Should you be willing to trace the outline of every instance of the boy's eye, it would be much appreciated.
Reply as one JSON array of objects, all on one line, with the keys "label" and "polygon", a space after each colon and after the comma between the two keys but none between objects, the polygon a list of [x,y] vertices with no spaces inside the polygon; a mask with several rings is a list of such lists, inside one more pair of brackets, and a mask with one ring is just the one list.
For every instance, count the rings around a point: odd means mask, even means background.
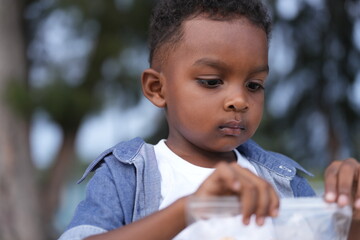
[{"label": "boy's eye", "polygon": [[248,82],[246,85],[246,86],[249,90],[254,92],[259,90],[263,90],[264,88],[265,87],[261,84],[256,82]]},{"label": "boy's eye", "polygon": [[200,84],[206,86],[204,87],[213,88],[217,87],[223,83],[224,82],[220,79],[197,79],[197,80]]}]

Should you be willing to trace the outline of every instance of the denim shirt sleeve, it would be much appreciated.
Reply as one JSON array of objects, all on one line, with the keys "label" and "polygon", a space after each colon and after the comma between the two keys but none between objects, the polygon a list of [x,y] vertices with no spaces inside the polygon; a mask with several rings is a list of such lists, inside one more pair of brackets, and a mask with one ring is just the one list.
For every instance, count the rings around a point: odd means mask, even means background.
[{"label": "denim shirt sleeve", "polygon": [[[119,199],[119,194],[116,189],[116,187],[112,173],[105,161],[99,166],[96,170],[94,175],[89,182],[86,189],[86,198],[78,205],[73,218],[66,231],[60,239],[82,239],[85,237],[115,229],[124,225],[124,214],[122,208],[122,204]],[[72,236],[70,237],[64,237],[66,236]]]}]

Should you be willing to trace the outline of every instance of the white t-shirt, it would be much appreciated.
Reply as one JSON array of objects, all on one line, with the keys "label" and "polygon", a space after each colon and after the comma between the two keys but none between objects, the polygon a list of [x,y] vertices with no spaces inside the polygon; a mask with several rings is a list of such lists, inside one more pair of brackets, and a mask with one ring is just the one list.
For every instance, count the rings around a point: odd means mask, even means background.
[{"label": "white t-shirt", "polygon": [[[205,168],[194,165],[183,159],[170,150],[166,144],[164,139],[154,146],[155,153],[161,177],[161,201],[159,209],[162,209],[168,206],[181,197],[194,193],[205,179],[216,169],[212,168]],[[252,219],[250,226],[246,227],[249,232],[253,232],[254,228],[259,232],[262,240],[269,240],[274,238],[264,238],[264,236],[271,236],[273,231],[272,226],[268,224],[269,220],[267,218],[265,226],[258,228]],[[247,168],[255,174],[257,173],[253,165],[235,149],[234,151],[236,155],[238,164],[243,167]],[[178,240],[189,239],[190,227],[188,227],[176,236],[174,239]],[[240,226],[241,221],[238,221]]]},{"label": "white t-shirt", "polygon": [[[215,169],[196,166],[183,159],[170,150],[166,144],[165,140],[161,140],[158,144],[154,146],[155,153],[161,177],[161,193],[162,201],[161,199],[160,209],[163,209],[181,197],[194,193],[202,183]],[[242,167],[246,167],[254,173],[257,174],[253,165],[236,150],[234,150],[237,157],[237,161]]]}]

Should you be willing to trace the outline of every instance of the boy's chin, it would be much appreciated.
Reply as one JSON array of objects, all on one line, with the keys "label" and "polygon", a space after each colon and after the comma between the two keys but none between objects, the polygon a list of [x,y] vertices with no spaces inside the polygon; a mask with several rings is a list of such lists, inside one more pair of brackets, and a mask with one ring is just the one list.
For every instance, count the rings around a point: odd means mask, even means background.
[{"label": "boy's chin", "polygon": [[230,140],[224,141],[222,141],[217,144],[212,145],[212,150],[215,152],[230,152],[232,151],[244,143],[248,140],[248,138],[244,140],[236,140],[228,141]]}]

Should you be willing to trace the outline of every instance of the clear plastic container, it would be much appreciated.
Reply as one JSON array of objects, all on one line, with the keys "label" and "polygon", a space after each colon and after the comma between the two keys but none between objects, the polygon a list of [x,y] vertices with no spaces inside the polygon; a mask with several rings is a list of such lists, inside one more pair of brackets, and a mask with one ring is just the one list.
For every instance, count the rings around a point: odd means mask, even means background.
[{"label": "clear plastic container", "polygon": [[264,226],[260,227],[256,225],[254,216],[248,226],[243,225],[241,213],[241,204],[236,197],[219,197],[215,198],[189,198],[187,211],[189,225],[186,239],[226,240],[309,240],[346,240],[351,221],[352,211],[351,207],[340,208],[335,204],[329,204],[324,202],[322,198],[297,198],[281,199],[279,215],[277,218],[266,218]]},{"label": "clear plastic container", "polygon": [[350,206],[348,206],[341,208],[334,203],[330,204],[325,202],[322,198],[289,198],[287,199],[282,199],[280,207],[279,216],[273,219],[274,227],[277,238],[277,240],[304,240],[302,239],[311,240],[317,240],[321,239],[332,240],[346,240],[347,238],[352,216],[352,210]]},{"label": "clear plastic container", "polygon": [[188,221],[189,225],[186,238],[183,234],[181,239],[195,239],[218,240],[275,240],[272,223],[270,218],[265,219],[265,227],[260,227],[255,224],[255,219],[251,219],[250,225],[246,226],[242,224],[241,205],[237,197],[216,197],[212,198],[193,198],[189,199],[187,212],[188,214]]}]

